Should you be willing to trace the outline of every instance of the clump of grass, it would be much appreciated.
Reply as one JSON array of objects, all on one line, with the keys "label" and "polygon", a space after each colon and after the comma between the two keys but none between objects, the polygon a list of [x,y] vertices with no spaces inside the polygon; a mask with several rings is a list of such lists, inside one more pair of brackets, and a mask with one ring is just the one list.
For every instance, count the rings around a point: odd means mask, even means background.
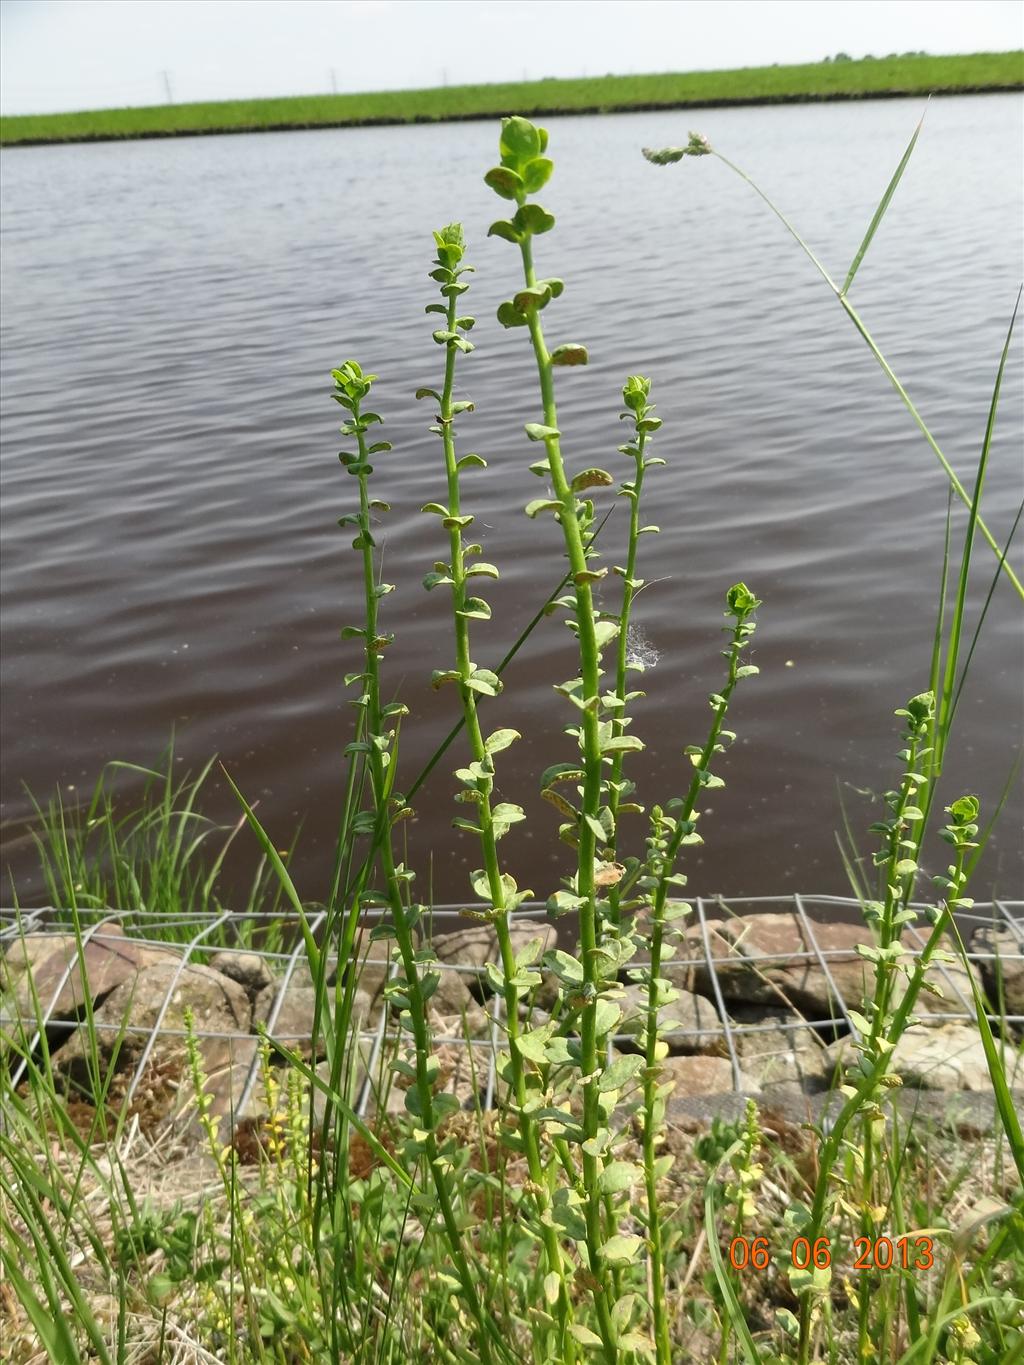
[{"label": "clump of grass", "polygon": [[86,800],[69,805],[60,791],[43,806],[32,797],[35,818],[29,826],[46,903],[58,910],[76,911],[82,924],[97,922],[109,908],[145,912],[147,932],[174,940],[190,937],[189,916],[220,914],[226,908],[245,914],[258,910],[272,917],[281,905],[282,891],[264,856],[257,860],[246,896],[230,895],[223,887],[225,861],[245,821],[241,819],[233,825],[220,824],[204,813],[203,802],[215,760],[208,761],[197,774],[177,772],[173,742],[156,768],[118,761],[107,763]]},{"label": "clump of grass", "polygon": [[[921,955],[908,961],[902,932],[919,916],[918,888],[935,799],[972,650],[964,651],[967,584],[1009,335],[1004,347],[953,590],[946,537],[933,656],[901,717],[900,773],[876,827],[878,886],[863,891],[864,959],[874,967],[836,1095],[803,1125],[749,1102],[742,1120],[695,1136],[672,1119],[664,1067],[674,988],[665,970],[687,917],[685,852],[700,843],[703,793],[723,787],[736,686],[758,672],[749,658],[760,599],[741,581],[724,593],[725,671],[704,739],[683,750],[681,795],[651,801],[626,777],[643,693],[631,689],[633,602],[641,586],[642,500],[655,432],[651,380],[633,374],[621,389],[634,475],[618,487],[629,508],[618,603],[602,609],[594,593],[609,571],[596,499],[617,481],[596,464],[576,468],[556,404],[558,389],[589,356],[579,341],[548,347],[541,316],[564,292],[561,278],[538,275],[534,246],[555,220],[534,198],[554,173],[545,131],[518,117],[506,119],[488,185],[513,207],[490,231],[518,248],[522,276],[497,318],[530,338],[541,408],[525,426],[547,494],[528,503],[528,516],[550,515],[569,572],[549,602],[577,641],[577,675],[555,688],[566,708],[567,755],[540,775],[541,791],[558,813],[566,871],[546,906],[564,928],[563,947],[515,946],[512,917],[524,899],[499,845],[526,815],[500,797],[498,757],[520,737],[483,723],[504,666],[485,667],[490,609],[480,586],[500,573],[473,540],[464,480],[482,458],[458,451],[472,402],[454,398],[456,369],[473,350],[463,229],[452,223],[434,233],[435,341],[445,356],[442,382],[416,394],[434,403],[442,500],[425,506],[447,538],[424,587],[448,590],[454,661],[432,680],[457,698],[457,736],[463,738],[455,825],[476,837],[483,866],[469,877],[468,915],[493,927],[499,956],[484,973],[499,1050],[494,1112],[445,1092],[430,1008],[441,978],[414,872],[401,858],[400,825],[412,809],[398,774],[403,705],[384,702],[389,584],[380,581],[376,549],[378,463],[391,454],[371,402],[375,377],[351,359],[333,371],[334,397],[344,410],[342,466],[356,485],[358,505],[341,517],[359,557],[362,617],[343,632],[362,652],[347,681],[356,715],[324,936],[318,937],[284,860],[241,792],[238,798],[283,900],[299,920],[316,989],[313,1063],[266,1039],[260,1046],[267,1119],[241,1135],[214,1119],[199,1046],[189,1038],[189,1077],[211,1182],[200,1198],[144,1199],[128,1155],[129,1116],[102,1103],[111,1085],[93,1038],[89,1068],[97,1106],[83,1135],[61,1103],[42,1022],[4,1042],[0,1258],[12,1292],[4,1310],[52,1359],[169,1360],[407,1362],[681,1362],[939,1361],[996,1365],[1024,1352],[1023,1143],[1003,1057],[974,986],[999,1128],[973,1145],[902,1118],[898,1053],[932,969],[959,942],[955,921],[986,833],[973,794],[951,801],[939,835],[952,850]],[[395,1033],[371,1077],[379,1102],[372,1122],[352,1107],[363,1051],[352,1013],[365,940],[386,945],[392,972],[385,994]],[[53,886],[65,896],[75,933],[110,893],[134,895],[144,879],[100,882],[91,845],[51,814]],[[155,825],[159,888],[189,889],[202,840],[191,833],[197,789],[165,787]],[[645,1019],[633,1052],[615,1048],[627,981],[641,987]],[[119,849],[113,812],[98,802],[106,857]],[[654,160],[711,153],[697,137]],[[847,278],[844,297],[880,221],[877,214]],[[554,987],[548,1010],[538,1008],[540,986]],[[329,955],[344,966],[328,986]],[[968,1218],[965,1197],[985,1205]]]}]

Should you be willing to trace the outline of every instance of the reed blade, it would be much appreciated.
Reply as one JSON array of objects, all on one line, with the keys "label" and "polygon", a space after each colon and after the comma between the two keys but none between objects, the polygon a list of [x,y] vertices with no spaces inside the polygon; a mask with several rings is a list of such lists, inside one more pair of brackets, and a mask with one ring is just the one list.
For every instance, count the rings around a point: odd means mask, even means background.
[{"label": "reed blade", "polygon": [[861,245],[854,258],[840,292],[842,296],[847,293],[879,227],[902,177],[913,152],[924,122],[924,113],[917,126],[898,166],[875,212]]}]

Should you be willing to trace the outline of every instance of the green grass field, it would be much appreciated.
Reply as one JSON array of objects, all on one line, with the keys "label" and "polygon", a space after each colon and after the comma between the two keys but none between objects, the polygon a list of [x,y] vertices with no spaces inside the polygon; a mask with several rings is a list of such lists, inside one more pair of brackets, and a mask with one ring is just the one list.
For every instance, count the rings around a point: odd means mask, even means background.
[{"label": "green grass field", "polygon": [[755,103],[793,102],[1018,89],[1024,88],[1024,51],[934,57],[915,55],[721,71],[545,80],[531,82],[157,106],[0,118],[0,144],[39,143],[469,119],[517,113],[529,116]]}]

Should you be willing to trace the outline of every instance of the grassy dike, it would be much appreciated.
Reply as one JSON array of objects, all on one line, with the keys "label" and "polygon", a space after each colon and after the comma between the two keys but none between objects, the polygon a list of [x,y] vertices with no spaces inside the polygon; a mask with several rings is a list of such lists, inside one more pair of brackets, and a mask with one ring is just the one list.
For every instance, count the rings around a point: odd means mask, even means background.
[{"label": "grassy dike", "polygon": [[934,57],[917,55],[717,71],[544,80],[530,82],[156,106],[41,115],[13,115],[0,118],[0,145],[31,144],[457,120],[500,116],[512,112],[532,116],[785,102],[801,102],[1015,90],[1024,88],[1024,51]]}]

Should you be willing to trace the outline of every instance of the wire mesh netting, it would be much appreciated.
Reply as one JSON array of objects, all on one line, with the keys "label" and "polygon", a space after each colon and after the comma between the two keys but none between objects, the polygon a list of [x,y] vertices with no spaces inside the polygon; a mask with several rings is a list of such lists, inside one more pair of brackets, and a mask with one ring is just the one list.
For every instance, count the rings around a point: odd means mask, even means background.
[{"label": "wire mesh netting", "polygon": [[[698,1051],[711,1040],[731,1067],[734,1090],[744,1090],[743,1042],[756,1035],[778,1033],[778,1022],[737,1019],[736,996],[723,987],[723,974],[738,962],[768,980],[773,968],[814,974],[823,1009],[805,1011],[787,1022],[787,1036],[804,1029],[825,1037],[858,1033],[856,1019],[863,1002],[843,990],[843,968],[859,958],[854,946],[830,947],[830,929],[838,923],[860,924],[863,942],[871,942],[856,900],[831,896],[797,895],[747,898],[692,898],[691,926],[671,970],[699,974],[703,994],[714,1006],[713,1024],[681,1028],[673,1035],[684,1050]],[[128,1015],[116,1022],[93,1019],[94,1029],[138,1038],[127,1088],[128,1101],[136,1093],[159,1038],[186,1036],[170,1006],[189,967],[205,965],[212,954],[253,956],[265,964],[271,999],[263,1020],[268,1036],[275,1039],[289,990],[299,979],[309,982],[306,946],[298,917],[285,913],[183,914],[179,919],[152,912],[105,910],[81,930],[82,947],[60,959],[64,969],[49,973],[29,1024],[7,994],[0,1012],[0,1030],[19,1026],[28,1037],[28,1053],[39,1044],[41,1030],[77,1028],[82,1010],[69,1020],[66,993],[88,945],[118,953],[126,943],[171,953],[161,995],[143,1027]],[[1024,956],[1024,901],[994,900],[957,915],[957,922],[978,980],[985,982]],[[503,997],[487,981],[486,965],[444,961],[444,970],[460,973],[486,1007],[488,1029],[478,1038],[455,1030],[435,1037],[435,1044],[475,1049],[474,1070],[484,1081],[480,1092],[485,1108],[493,1105],[497,1088],[496,1058],[504,1044]],[[942,992],[941,1010],[935,996],[922,995],[914,1013],[924,1023],[974,1020],[975,1006],[967,974],[954,963],[935,962],[934,977]],[[28,936],[69,934],[68,913],[46,909],[0,909],[0,954]],[[745,946],[743,935],[723,935],[725,921],[769,914],[788,914],[794,941],[773,952]],[[373,1070],[389,1045],[400,1039],[395,1015],[384,1007],[374,1025],[357,1033],[368,1056],[355,1108],[364,1116],[371,1103]],[[427,927],[434,938],[467,924],[463,906],[447,905],[431,909]],[[381,979],[398,971],[384,944],[377,943],[358,955],[358,971],[374,968]],[[931,907],[915,902],[921,920],[904,928],[903,940],[908,960],[920,954],[926,940],[921,925]],[[258,1079],[260,1060],[254,1047],[233,1106],[242,1113]],[[197,1025],[192,1030],[199,1040],[253,1041],[253,1032]],[[542,903],[528,903],[512,916],[513,926],[536,925],[546,914]],[[1024,1030],[1024,1016],[1002,1010],[989,1017],[1020,1035]],[[290,1048],[313,1039],[290,1019],[283,1042]],[[322,933],[328,915],[322,910],[309,912],[306,925],[315,937]],[[337,956],[324,944],[330,976],[338,966]],[[631,1035],[616,1034],[608,1045],[636,1043]],[[23,1059],[11,1075],[17,1085],[26,1064]],[[372,928],[374,913],[366,912],[362,923]],[[793,1006],[781,988],[778,1002]],[[989,1006],[995,1010],[999,1003],[989,990]]]}]

